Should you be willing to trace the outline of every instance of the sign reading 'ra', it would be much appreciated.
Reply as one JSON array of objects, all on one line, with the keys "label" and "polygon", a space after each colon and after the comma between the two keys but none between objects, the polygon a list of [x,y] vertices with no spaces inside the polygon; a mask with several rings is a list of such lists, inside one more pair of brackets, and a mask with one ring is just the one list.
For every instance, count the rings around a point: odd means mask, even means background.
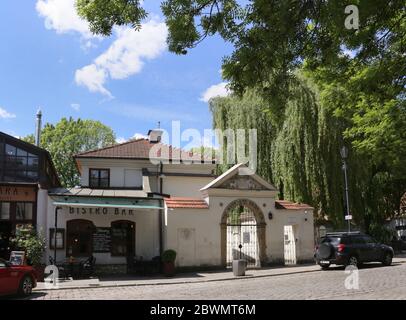
[{"label": "sign reading 'ra'", "polygon": [[36,195],[35,188],[29,187],[24,187],[4,186],[0,186],[0,201],[6,201],[4,202],[13,201],[23,201],[32,202],[36,201]]}]

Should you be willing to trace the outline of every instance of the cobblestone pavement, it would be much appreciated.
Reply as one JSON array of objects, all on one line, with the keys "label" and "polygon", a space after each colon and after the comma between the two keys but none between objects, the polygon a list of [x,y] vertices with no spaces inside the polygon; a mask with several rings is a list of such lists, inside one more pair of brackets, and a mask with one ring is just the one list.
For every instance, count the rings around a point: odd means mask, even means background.
[{"label": "cobblestone pavement", "polygon": [[309,273],[274,276],[273,277],[253,278],[202,283],[196,283],[140,286],[97,288],[75,289],[44,291],[35,292],[30,299],[78,299],[82,300],[109,299],[119,300],[124,299],[190,299],[194,300],[215,299],[259,299],[381,299],[406,299],[406,264],[399,263],[388,267],[383,267],[378,264],[366,265],[359,270],[359,289],[349,290],[345,288],[345,281],[348,276],[343,268],[332,268],[327,271],[320,271]]}]

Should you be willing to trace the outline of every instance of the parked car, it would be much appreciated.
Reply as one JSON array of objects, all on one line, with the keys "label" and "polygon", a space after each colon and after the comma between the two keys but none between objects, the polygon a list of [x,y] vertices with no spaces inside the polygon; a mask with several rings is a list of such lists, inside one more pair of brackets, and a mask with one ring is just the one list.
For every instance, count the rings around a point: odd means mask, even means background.
[{"label": "parked car", "polygon": [[327,269],[331,264],[340,265],[351,265],[358,266],[365,262],[380,262],[384,265],[388,266],[391,265],[394,252],[392,247],[379,243],[371,237],[367,235],[358,232],[354,233],[348,232],[339,232],[337,233],[327,233],[325,237],[321,238],[320,244],[316,248],[314,258],[315,256],[316,263],[320,265],[322,269]]},{"label": "parked car", "polygon": [[30,266],[13,266],[10,262],[0,258],[0,295],[5,295],[18,294],[26,296],[30,295],[32,293],[32,289],[36,287],[37,283],[36,274],[34,268]]}]

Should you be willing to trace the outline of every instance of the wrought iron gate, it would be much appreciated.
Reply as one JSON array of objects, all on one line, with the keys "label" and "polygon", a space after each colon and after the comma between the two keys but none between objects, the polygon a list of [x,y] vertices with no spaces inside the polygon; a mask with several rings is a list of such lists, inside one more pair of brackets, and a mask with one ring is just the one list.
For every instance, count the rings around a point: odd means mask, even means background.
[{"label": "wrought iron gate", "polygon": [[231,211],[227,218],[227,258],[226,262],[228,267],[232,267],[232,261],[236,259],[245,259],[247,262],[247,267],[260,267],[259,250],[257,224],[255,217],[252,211],[247,208],[243,207],[243,209],[240,208],[236,211]]}]

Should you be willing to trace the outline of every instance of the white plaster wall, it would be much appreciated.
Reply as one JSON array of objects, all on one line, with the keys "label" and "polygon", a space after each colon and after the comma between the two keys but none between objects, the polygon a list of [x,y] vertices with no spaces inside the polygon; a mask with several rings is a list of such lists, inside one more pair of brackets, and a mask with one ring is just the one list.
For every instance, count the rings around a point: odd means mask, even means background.
[{"label": "white plaster wall", "polygon": [[[220,226],[222,214],[225,209],[232,201],[237,199],[233,197],[212,197],[210,199],[210,204],[209,209],[180,209],[166,210],[165,215],[165,248],[177,250],[179,246],[178,239],[178,235],[179,229],[187,228],[195,230],[196,248],[194,258],[194,262],[187,265],[191,266],[214,265],[221,265],[221,230]],[[314,243],[313,214],[312,210],[308,210],[306,215],[303,210],[279,210],[275,208],[275,200],[272,198],[250,198],[250,200],[256,203],[263,213],[266,225],[266,252],[268,263],[283,263],[284,259],[284,225],[295,225],[297,244],[297,261],[312,260],[313,256]],[[271,211],[273,215],[272,221],[268,218],[268,214]],[[187,266],[183,265],[177,260],[178,266]]]},{"label": "white plaster wall", "polygon": [[[174,249],[178,254],[176,261],[176,266],[217,266],[221,265],[220,226],[219,218],[217,212],[205,209],[175,209],[166,211],[165,242],[165,249]],[[195,239],[195,253],[192,260],[189,256],[189,263],[185,264],[181,264],[182,256],[181,258],[182,252],[179,251],[181,245],[179,242],[179,229],[194,229]]]},{"label": "white plaster wall", "polygon": [[[98,216],[86,214],[70,214],[68,208],[64,207],[58,214],[58,228],[65,228],[65,249],[61,250],[57,250],[57,260],[62,261],[66,259],[66,235],[67,237],[66,223],[68,220],[81,219],[91,220],[96,227],[111,227],[111,222],[119,220],[127,220],[135,222],[136,226],[135,235],[136,256],[141,256],[145,259],[150,259],[159,254],[159,231],[158,210],[136,210],[133,216],[114,215],[114,209],[109,209],[108,215],[98,215]],[[96,260],[96,264],[122,264],[126,263],[125,257],[112,257],[110,253],[94,253]],[[48,211],[47,243],[49,243],[49,229],[54,227],[54,212],[55,208],[51,198],[49,198]],[[46,257],[54,255],[54,251],[47,248]]]},{"label": "white plaster wall", "polygon": [[163,193],[168,194],[174,197],[187,197],[202,198],[202,193],[201,195],[200,189],[206,185],[214,179],[211,177],[184,177],[166,176],[163,180]]},{"label": "white plaster wall", "polygon": [[47,226],[47,217],[48,197],[48,191],[43,189],[39,189],[37,195],[37,230],[43,234],[45,235],[45,233]]}]

